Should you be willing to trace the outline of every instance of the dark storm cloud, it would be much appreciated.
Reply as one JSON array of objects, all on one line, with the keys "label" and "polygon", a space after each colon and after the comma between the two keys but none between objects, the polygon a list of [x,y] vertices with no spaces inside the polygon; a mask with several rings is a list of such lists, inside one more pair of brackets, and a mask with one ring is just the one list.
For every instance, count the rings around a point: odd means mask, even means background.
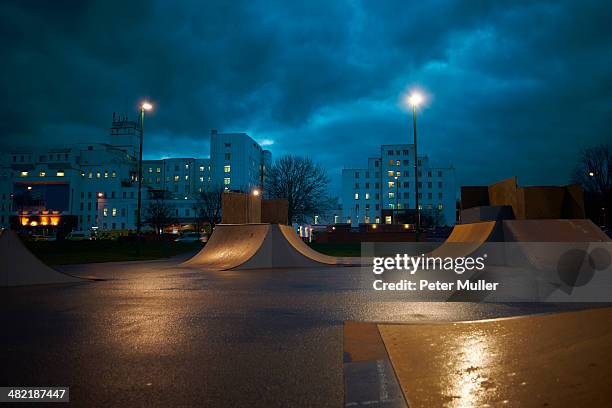
[{"label": "dark storm cloud", "polygon": [[252,2],[38,2],[19,1],[0,3],[0,76],[0,146],[92,140],[104,140],[112,111],[126,112],[133,117],[140,97],[150,97],[158,107],[147,119],[147,157],[208,155],[208,136],[211,128],[230,131],[248,131],[256,140],[273,140],[273,154],[292,153],[311,155],[320,160],[337,180],[343,166],[363,167],[380,144],[408,141],[410,137],[409,116],[399,105],[402,92],[414,85],[425,89],[431,98],[419,114],[419,133],[422,149],[439,165],[455,165],[460,183],[484,183],[515,174],[525,183],[566,183],[578,148],[609,140],[612,105],[611,7],[605,2],[466,2],[442,1],[420,2]]}]

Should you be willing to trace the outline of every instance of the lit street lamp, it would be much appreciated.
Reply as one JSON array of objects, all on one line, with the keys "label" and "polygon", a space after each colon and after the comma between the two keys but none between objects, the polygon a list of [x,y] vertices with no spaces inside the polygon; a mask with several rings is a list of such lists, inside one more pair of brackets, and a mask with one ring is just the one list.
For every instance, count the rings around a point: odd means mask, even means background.
[{"label": "lit street lamp", "polygon": [[408,102],[411,106],[413,111],[413,132],[414,154],[414,168],[415,190],[415,199],[416,217],[415,240],[417,242],[419,241],[420,229],[420,215],[418,189],[419,191],[418,183],[417,138],[416,113],[417,108],[423,101],[423,96],[417,92],[413,92],[408,98]]},{"label": "lit street lamp", "polygon": [[137,205],[137,235],[139,236],[141,232],[141,216],[142,198],[141,194],[142,180],[142,167],[143,149],[144,127],[144,116],[145,110],[148,111],[154,107],[149,102],[145,102],[141,104],[140,121],[140,131],[141,129],[139,152],[138,177]]}]

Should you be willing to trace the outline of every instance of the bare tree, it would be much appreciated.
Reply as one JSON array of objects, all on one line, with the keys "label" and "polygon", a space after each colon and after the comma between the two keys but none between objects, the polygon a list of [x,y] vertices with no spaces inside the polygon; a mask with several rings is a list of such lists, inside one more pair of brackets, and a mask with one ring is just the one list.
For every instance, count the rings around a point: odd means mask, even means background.
[{"label": "bare tree", "polygon": [[302,222],[315,214],[327,211],[331,201],[327,195],[327,186],[329,182],[325,169],[308,158],[299,157],[290,155],[285,155],[275,161],[269,172],[267,181],[266,190],[271,198],[283,198],[288,200],[288,216],[289,222]]},{"label": "bare tree", "polygon": [[144,222],[148,225],[155,229],[156,233],[160,234],[164,228],[173,224],[176,222],[175,215],[176,210],[174,206],[166,201],[163,197],[154,200],[149,203],[145,211]]},{"label": "bare tree", "polygon": [[609,216],[612,205],[612,145],[601,144],[593,147],[584,149],[581,153],[572,178],[574,182],[579,183],[583,188],[585,192],[585,203],[587,212],[587,216],[600,225],[605,225],[610,226],[611,221]]},{"label": "bare tree", "polygon": [[220,185],[216,185],[201,193],[200,194],[195,204],[196,218],[199,224],[202,224],[206,222],[210,224],[211,230],[215,225],[221,221],[222,195],[224,192],[224,187]]}]

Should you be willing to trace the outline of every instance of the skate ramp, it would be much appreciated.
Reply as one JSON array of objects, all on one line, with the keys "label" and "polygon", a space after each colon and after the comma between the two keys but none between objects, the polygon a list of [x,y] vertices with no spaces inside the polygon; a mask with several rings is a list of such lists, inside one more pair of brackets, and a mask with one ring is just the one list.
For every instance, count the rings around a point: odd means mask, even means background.
[{"label": "skate ramp", "polygon": [[191,267],[196,267],[208,270],[253,269],[300,267],[317,267],[335,265],[357,266],[361,264],[359,258],[338,258],[329,256],[316,252],[306,245],[297,235],[291,226],[272,224],[221,224],[216,226],[211,238],[203,249],[195,256],[182,264]]},{"label": "skate ramp", "polygon": [[[551,274],[550,276],[567,275],[578,277],[592,269],[592,265],[597,266],[599,257],[610,252],[612,240],[591,221],[586,219],[545,219],[541,220],[503,220],[503,232],[505,241],[509,243],[506,247],[506,257],[513,266],[530,267]],[[596,266],[595,270],[601,269]]]},{"label": "skate ramp", "polygon": [[12,231],[3,231],[0,236],[0,286],[4,287],[42,284],[61,283],[82,282],[82,279],[59,272],[46,265],[34,256],[25,246],[17,235]]},{"label": "skate ramp", "polygon": [[261,247],[269,232],[270,228],[270,224],[217,224],[210,238],[203,249],[192,258],[183,263],[183,265],[208,269],[213,270],[228,270],[238,267],[246,262],[254,256]]},{"label": "skate ramp", "polygon": [[538,220],[503,220],[503,229],[504,237],[506,242],[610,242],[610,238],[590,220],[586,219],[542,219]]},{"label": "skate ramp", "polygon": [[493,240],[497,222],[495,221],[487,221],[468,224],[459,224],[454,227],[449,237],[444,243],[429,254],[430,257],[447,257],[456,258],[469,256],[475,252],[486,242]]}]

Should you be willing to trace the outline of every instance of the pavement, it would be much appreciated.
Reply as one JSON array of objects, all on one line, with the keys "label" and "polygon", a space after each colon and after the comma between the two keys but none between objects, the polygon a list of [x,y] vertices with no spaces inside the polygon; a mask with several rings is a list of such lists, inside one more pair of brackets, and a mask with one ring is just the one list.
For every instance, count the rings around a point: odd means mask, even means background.
[{"label": "pavement", "polygon": [[[107,406],[165,407],[170,406],[345,407],[344,360],[344,321],[389,323],[446,322],[484,319],[572,310],[599,306],[586,304],[514,304],[429,302],[425,299],[406,301],[404,293],[378,293],[365,289],[360,268],[342,267],[303,269],[204,272],[179,266],[184,257],[169,260],[65,266],[63,271],[82,276],[95,276],[106,281],[0,289],[1,330],[0,335],[0,384],[28,386],[70,386],[71,405],[88,407]],[[381,373],[388,373],[389,366],[379,366]],[[386,390],[392,394],[394,389],[391,383]]]}]

